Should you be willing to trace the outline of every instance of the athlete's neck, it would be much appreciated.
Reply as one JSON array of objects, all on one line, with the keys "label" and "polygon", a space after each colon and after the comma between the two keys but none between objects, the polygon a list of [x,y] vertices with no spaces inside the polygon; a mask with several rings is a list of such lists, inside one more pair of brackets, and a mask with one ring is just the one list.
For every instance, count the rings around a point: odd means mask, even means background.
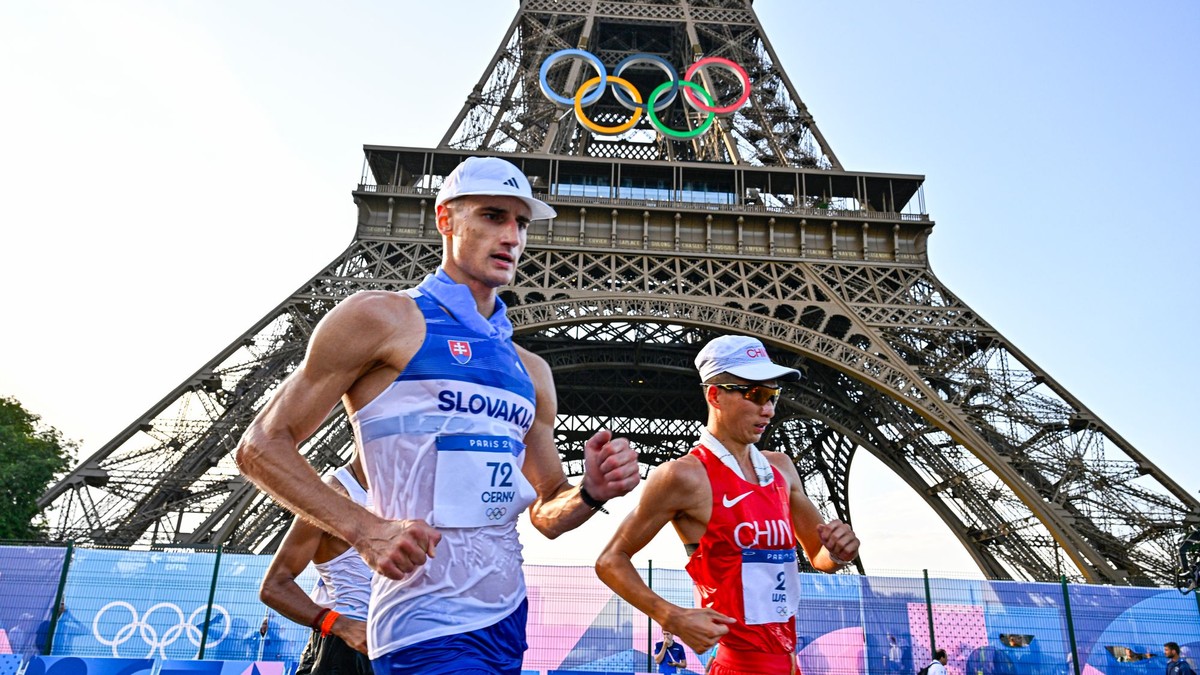
[{"label": "athlete's neck", "polygon": [[741,465],[750,466],[750,445],[737,442],[714,425],[708,426],[708,432],[720,442]]},{"label": "athlete's neck", "polygon": [[448,278],[458,284],[465,286],[470,292],[475,302],[477,310],[482,317],[489,319],[496,310],[496,302],[497,292],[495,288],[473,279],[467,278],[456,269],[447,270],[443,262],[443,270]]}]

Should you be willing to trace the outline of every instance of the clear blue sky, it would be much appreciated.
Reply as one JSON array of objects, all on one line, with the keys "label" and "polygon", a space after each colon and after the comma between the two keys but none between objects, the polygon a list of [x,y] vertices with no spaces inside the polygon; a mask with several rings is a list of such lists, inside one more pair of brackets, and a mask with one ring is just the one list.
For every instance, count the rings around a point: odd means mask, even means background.
[{"label": "clear blue sky", "polygon": [[[0,274],[6,290],[0,345],[0,395],[13,395],[91,453],[322,268],[351,241],[356,217],[350,194],[360,174],[362,144],[436,145],[487,64],[516,9],[517,2],[36,2],[19,0],[0,4]],[[937,224],[929,245],[933,270],[953,291],[1127,439],[1191,490],[1200,489],[1194,436],[1197,310],[1196,217],[1199,171],[1200,2],[1175,0],[1138,3],[1020,0],[1008,3],[758,0],[755,8],[788,74],[847,169],[925,174],[927,207]],[[852,509],[874,569],[968,570],[970,563],[922,503],[865,458],[852,471]],[[531,557],[588,558],[587,549],[557,541],[547,554],[531,546]],[[582,541],[603,538],[603,521],[578,534]]]}]

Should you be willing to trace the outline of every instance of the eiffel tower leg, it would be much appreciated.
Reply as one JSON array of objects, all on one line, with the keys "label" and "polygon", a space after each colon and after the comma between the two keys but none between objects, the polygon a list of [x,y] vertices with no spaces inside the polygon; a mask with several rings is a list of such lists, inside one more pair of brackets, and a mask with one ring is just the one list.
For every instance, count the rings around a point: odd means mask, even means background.
[{"label": "eiffel tower leg", "polygon": [[[1114,582],[1169,579],[1171,539],[1197,510],[1195,500],[1139,455],[1128,453],[1120,437],[1011,348],[1001,336],[949,293],[925,268],[844,263],[777,265],[771,262],[657,255],[652,265],[641,265],[612,253],[571,253],[573,267],[581,271],[560,285],[516,292],[513,322],[532,332],[584,315],[619,317],[624,321],[651,321],[754,334],[863,384],[861,395],[875,398],[857,413],[874,426],[875,452],[911,484],[920,476],[920,490],[958,535],[989,574],[1054,579],[1060,549],[1088,580]],[[526,262],[528,279],[555,279],[539,272],[560,267],[559,251],[541,249]],[[753,279],[760,289],[789,289],[783,302],[746,289],[720,287],[723,270],[740,283]],[[1140,486],[1146,475],[1161,482],[1161,493]],[[670,269],[677,275],[668,285],[656,273]],[[665,289],[690,291],[691,298],[663,294]],[[1098,483],[1108,488],[1104,500],[1093,496]],[[764,299],[740,310],[748,296]],[[523,302],[558,295],[554,302]],[[772,315],[800,317],[799,321],[779,319]],[[613,293],[614,282],[627,292]]]},{"label": "eiffel tower leg", "polygon": [[[834,369],[810,363],[806,379],[780,405],[780,419],[766,440],[768,448],[788,453],[794,458],[810,496],[827,495],[836,517],[850,523],[848,476],[856,448],[866,449],[920,495],[960,541],[984,574],[991,578],[1007,578],[1011,575],[986,545],[975,537],[976,530],[963,521],[988,517],[988,505],[975,503],[971,515],[952,511],[915,469],[906,455],[911,449],[895,442],[882,431],[877,420],[887,420],[888,429],[906,425],[914,429],[913,437],[931,430],[928,424],[881,393],[851,379]],[[990,521],[998,523],[1002,520],[993,514]],[[1055,571],[1039,570],[1047,575]]]}]

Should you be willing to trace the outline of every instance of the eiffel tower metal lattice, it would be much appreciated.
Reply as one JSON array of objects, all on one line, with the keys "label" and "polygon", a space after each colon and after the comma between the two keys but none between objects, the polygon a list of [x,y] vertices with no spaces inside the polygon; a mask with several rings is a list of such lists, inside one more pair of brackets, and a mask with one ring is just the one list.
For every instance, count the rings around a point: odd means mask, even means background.
[{"label": "eiffel tower metal lattice", "polygon": [[[635,441],[646,469],[687,451],[697,434],[704,411],[690,364],[701,343],[718,333],[737,332],[761,336],[776,356],[806,371],[807,378],[786,390],[766,445],[793,456],[811,494],[828,516],[851,520],[847,478],[856,451],[871,452],[926,500],[987,574],[998,578],[1073,579],[1117,583],[1170,583],[1173,549],[1183,530],[1200,522],[1200,504],[944,286],[930,269],[925,247],[933,225],[923,208],[920,176],[845,171],[781,67],[748,0],[526,0],[460,113],[437,149],[366,146],[367,167],[355,194],[359,215],[355,240],[334,261],[53,487],[40,500],[58,538],[112,545],[217,544],[240,550],[273,550],[290,516],[239,476],[231,456],[239,438],[273,390],[298,365],[313,326],[336,302],[361,289],[402,289],[418,282],[441,262],[431,203],[442,178],[467,155],[500,154],[519,164],[561,216],[532,226],[516,286],[505,292],[519,342],[546,358],[554,370],[560,397],[559,446],[569,473],[579,475],[584,432],[604,423]],[[543,74],[551,92],[577,92],[591,74],[585,57],[546,60],[562,49],[589,49],[607,69],[631,57],[622,76],[645,96],[665,77],[661,61],[681,68],[713,55],[741,65],[749,78],[747,102],[692,138],[669,136],[645,119],[620,136],[597,135],[586,124],[613,126],[633,114],[608,93],[580,116],[540,91]],[[346,460],[353,442],[345,415],[338,409],[301,450],[321,472]],[[708,67],[693,77],[721,106],[739,95],[735,70]],[[695,132],[707,117],[675,100],[656,116],[667,129]]]}]

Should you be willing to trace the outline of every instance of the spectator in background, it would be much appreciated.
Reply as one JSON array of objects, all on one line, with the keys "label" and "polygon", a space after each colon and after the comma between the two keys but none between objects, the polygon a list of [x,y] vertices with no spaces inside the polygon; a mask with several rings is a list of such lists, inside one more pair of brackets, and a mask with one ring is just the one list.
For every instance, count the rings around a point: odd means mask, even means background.
[{"label": "spectator in background", "polygon": [[714,665],[717,654],[719,648],[719,644],[713,646],[712,649],[705,653],[706,654],[705,669],[704,671],[706,675],[711,671]]},{"label": "spectator in background", "polygon": [[1177,642],[1171,641],[1164,644],[1164,654],[1168,660],[1166,666],[1165,675],[1195,675],[1195,672],[1189,664],[1180,657],[1180,648]]},{"label": "spectator in background", "polygon": [[675,642],[671,632],[663,630],[663,640],[655,644],[654,651],[655,662],[658,666],[658,672],[674,675],[687,667],[686,658],[683,646]]},{"label": "spectator in background", "polygon": [[258,630],[254,631],[246,639],[248,655],[250,660],[259,661],[283,661],[283,650],[285,643],[279,633],[277,622],[271,620],[272,613],[268,612],[264,618]]},{"label": "spectator in background", "polygon": [[[67,609],[64,600],[59,605],[57,616],[47,618],[38,625],[35,632],[35,642],[33,646],[37,653],[49,655],[54,653],[52,642],[60,646],[60,653],[69,655],[74,638],[83,630],[82,626]],[[52,637],[50,629],[52,618],[56,621]]]},{"label": "spectator in background", "polygon": [[894,635],[889,634],[888,639],[889,643],[887,657],[887,671],[890,673],[898,673],[902,670],[903,652]]},{"label": "spectator in background", "polygon": [[948,662],[947,652],[943,649],[937,649],[934,655],[934,658],[927,668],[927,675],[949,675],[946,666]]},{"label": "spectator in background", "polygon": [[[249,631],[249,625],[245,619],[238,617],[228,617],[217,613],[210,621],[204,659],[241,661],[251,659],[247,640],[245,638]],[[223,624],[227,619],[228,625]]]}]

